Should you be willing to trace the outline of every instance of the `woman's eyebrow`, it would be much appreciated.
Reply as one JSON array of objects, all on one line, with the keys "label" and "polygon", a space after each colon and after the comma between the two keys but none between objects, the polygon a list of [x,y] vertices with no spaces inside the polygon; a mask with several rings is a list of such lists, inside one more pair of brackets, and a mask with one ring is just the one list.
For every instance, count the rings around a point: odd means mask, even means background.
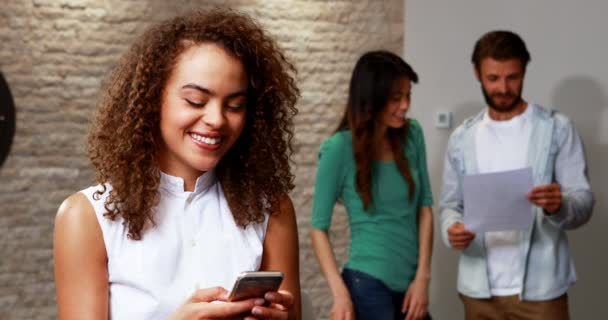
[{"label": "woman's eyebrow", "polygon": [[182,89],[194,89],[206,94],[213,95],[214,93],[210,90],[208,89],[195,84],[190,83],[183,86]]},{"label": "woman's eyebrow", "polygon": [[[190,83],[188,84],[183,86],[182,89],[193,89],[212,96],[216,95],[217,94],[213,91],[198,85],[196,84]],[[240,96],[246,96],[247,92],[247,90],[241,90],[227,95],[227,98],[232,98]]]}]

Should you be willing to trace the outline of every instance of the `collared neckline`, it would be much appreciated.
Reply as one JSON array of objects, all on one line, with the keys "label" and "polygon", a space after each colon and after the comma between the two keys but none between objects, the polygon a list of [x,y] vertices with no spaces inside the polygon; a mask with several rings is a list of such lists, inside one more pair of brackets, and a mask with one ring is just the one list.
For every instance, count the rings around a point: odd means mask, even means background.
[{"label": "collared neckline", "polygon": [[515,126],[520,125],[529,120],[533,112],[532,107],[533,105],[529,103],[526,108],[521,114],[517,115],[512,118],[508,120],[497,121],[490,118],[488,107],[484,111],[482,116],[481,123],[485,124],[486,126],[490,126],[494,128],[506,128]]},{"label": "collared neckline", "polygon": [[216,176],[213,170],[210,170],[198,177],[195,184],[195,188],[193,192],[185,191],[185,186],[184,179],[180,177],[170,175],[160,171],[160,187],[177,195],[181,195],[200,194],[208,190],[216,181]]}]

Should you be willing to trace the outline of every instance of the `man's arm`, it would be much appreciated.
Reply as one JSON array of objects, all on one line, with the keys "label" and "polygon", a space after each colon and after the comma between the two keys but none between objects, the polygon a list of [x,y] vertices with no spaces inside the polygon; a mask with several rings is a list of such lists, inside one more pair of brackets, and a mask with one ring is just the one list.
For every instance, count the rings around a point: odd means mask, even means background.
[{"label": "man's arm", "polygon": [[561,188],[562,197],[560,207],[554,214],[547,214],[548,219],[563,229],[573,229],[579,227],[587,222],[591,217],[594,204],[594,197],[588,181],[586,161],[582,141],[576,130],[570,121],[566,120],[565,124],[564,134],[558,138],[559,148],[556,156],[554,170],[554,178]]},{"label": "man's arm", "polygon": [[443,241],[449,247],[453,247],[449,239],[448,229],[456,223],[463,223],[463,198],[461,182],[458,171],[458,167],[455,144],[455,140],[456,133],[452,135],[449,141],[445,156],[441,195],[439,204],[440,218],[440,229]]}]

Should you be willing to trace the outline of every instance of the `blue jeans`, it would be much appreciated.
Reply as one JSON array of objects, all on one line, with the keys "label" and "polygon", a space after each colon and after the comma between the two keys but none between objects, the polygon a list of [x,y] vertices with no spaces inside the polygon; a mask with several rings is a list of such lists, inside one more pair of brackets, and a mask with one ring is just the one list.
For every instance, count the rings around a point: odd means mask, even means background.
[{"label": "blue jeans", "polygon": [[[405,294],[405,292],[400,292],[394,291],[389,288],[380,280],[366,273],[350,269],[344,268],[342,273],[342,277],[350,293],[355,312],[356,320],[401,320],[405,319],[406,314],[402,313],[401,309]],[[426,319],[431,320],[431,317],[427,314]]]}]

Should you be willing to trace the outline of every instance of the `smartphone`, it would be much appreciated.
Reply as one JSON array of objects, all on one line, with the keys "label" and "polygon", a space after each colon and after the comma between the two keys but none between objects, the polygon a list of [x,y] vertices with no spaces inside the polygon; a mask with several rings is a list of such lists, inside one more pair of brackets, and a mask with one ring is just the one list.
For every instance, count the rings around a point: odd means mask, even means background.
[{"label": "smartphone", "polygon": [[237,278],[228,298],[228,301],[236,301],[250,298],[263,297],[266,292],[278,291],[279,288],[284,276],[282,272],[278,271],[250,271],[246,272],[242,272]]}]

